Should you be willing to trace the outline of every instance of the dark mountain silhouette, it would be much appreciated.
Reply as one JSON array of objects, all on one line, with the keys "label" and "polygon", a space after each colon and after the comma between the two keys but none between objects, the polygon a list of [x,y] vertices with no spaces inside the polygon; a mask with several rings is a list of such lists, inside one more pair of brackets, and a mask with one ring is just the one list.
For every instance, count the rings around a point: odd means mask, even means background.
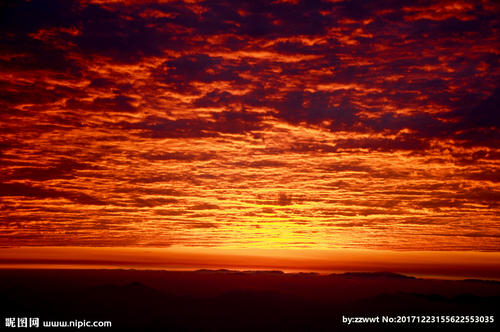
[{"label": "dark mountain silhouette", "polygon": [[495,280],[491,280],[475,279],[466,279],[462,280],[465,282],[478,283],[487,283],[496,284],[500,284],[500,281]]},{"label": "dark mountain silhouette", "polygon": [[237,270],[219,269],[200,269],[193,272],[198,273],[207,273],[228,274],[272,274],[277,275],[284,274],[284,272],[279,270],[247,270],[241,271]]},{"label": "dark mountain silhouette", "polygon": [[416,279],[416,278],[412,276],[408,276],[400,274],[389,272],[345,272],[347,273],[337,274],[330,274],[330,276],[336,276],[334,277],[340,276],[346,278],[383,278],[404,279]]},{"label": "dark mountain silhouette", "polygon": [[[289,274],[273,272],[249,273],[226,270],[184,272],[125,270],[0,270],[0,311],[4,317],[38,317],[42,320],[110,320],[114,327],[159,328],[174,331],[213,331],[228,330],[269,331],[273,330],[300,331],[311,331],[356,330],[362,328],[344,325],[341,316],[407,315],[498,315],[500,306],[500,283],[447,280],[419,279],[387,272],[379,273],[349,273],[327,276],[312,274]],[[467,328],[498,328],[496,324],[467,325]],[[385,329],[392,326],[364,325],[361,330]],[[452,326],[456,329],[464,326]]]}]

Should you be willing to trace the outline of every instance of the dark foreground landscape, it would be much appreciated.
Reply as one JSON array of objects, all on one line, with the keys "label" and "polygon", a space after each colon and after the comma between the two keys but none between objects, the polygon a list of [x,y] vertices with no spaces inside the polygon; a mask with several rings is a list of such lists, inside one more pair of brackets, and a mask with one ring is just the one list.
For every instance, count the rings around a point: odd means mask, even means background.
[{"label": "dark foreground landscape", "polygon": [[395,323],[344,323],[342,317],[423,316],[494,316],[495,320],[500,318],[500,281],[420,279],[392,273],[352,273],[329,275],[305,274],[285,274],[279,271],[253,271],[203,270],[187,272],[126,270],[6,270],[0,270],[0,292],[2,320],[11,317],[38,317],[42,320],[101,320],[112,321],[113,327],[162,328],[169,330],[252,330],[259,331],[272,330],[287,331],[292,330],[315,331],[392,329],[420,328],[425,329],[448,328],[468,330],[480,328],[497,329],[499,323],[415,323],[411,324]]}]

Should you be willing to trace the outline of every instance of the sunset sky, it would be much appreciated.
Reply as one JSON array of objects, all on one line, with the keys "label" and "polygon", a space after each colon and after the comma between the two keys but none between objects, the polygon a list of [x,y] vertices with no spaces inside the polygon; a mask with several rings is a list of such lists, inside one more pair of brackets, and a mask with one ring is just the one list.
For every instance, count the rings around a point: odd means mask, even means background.
[{"label": "sunset sky", "polygon": [[347,250],[483,252],[500,253],[500,3],[493,1],[293,1],[106,1],[32,1],[11,1],[0,6],[0,244],[6,247],[109,247],[204,248],[235,250]]}]

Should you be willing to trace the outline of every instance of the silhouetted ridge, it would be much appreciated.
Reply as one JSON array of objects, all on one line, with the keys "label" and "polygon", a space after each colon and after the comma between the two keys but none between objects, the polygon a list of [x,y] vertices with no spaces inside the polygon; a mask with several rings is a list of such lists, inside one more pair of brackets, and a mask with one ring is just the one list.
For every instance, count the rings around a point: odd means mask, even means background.
[{"label": "silhouetted ridge", "polygon": [[242,271],[223,269],[200,269],[193,272],[197,273],[201,273],[218,274],[242,274]]},{"label": "silhouetted ridge", "polygon": [[381,278],[402,279],[416,279],[416,278],[412,276],[408,276],[400,274],[389,272],[346,272],[348,273],[338,274],[330,274],[330,276],[336,276],[352,278]]},{"label": "silhouetted ridge", "polygon": [[473,283],[483,283],[496,284],[500,284],[500,281],[496,280],[492,280],[474,279],[465,279],[461,281],[463,281]]},{"label": "silhouetted ridge", "polygon": [[[459,280],[419,279],[388,272],[368,273],[351,273],[332,275],[289,274],[278,271],[242,271],[223,270],[180,271],[76,270],[0,270],[0,312],[7,317],[38,317],[45,320],[70,320],[81,317],[87,320],[112,320],[113,327],[142,329],[153,328],[170,331],[356,331],[384,330],[388,328],[397,331],[413,326],[394,325],[360,326],[360,330],[342,323],[342,316],[358,317],[380,315],[471,315],[500,317],[500,283],[463,282]],[[490,324],[461,325],[468,331],[476,330],[471,326],[497,329],[496,323]],[[461,327],[453,324],[454,331]]]},{"label": "silhouetted ridge", "polygon": [[298,272],[296,273],[289,273],[287,274],[291,276],[304,277],[316,277],[320,276],[320,274],[316,272]]},{"label": "silhouetted ridge", "polygon": [[193,272],[198,273],[203,273],[224,274],[256,274],[260,275],[267,274],[276,275],[280,275],[284,274],[284,272],[279,270],[250,270],[240,271],[236,270],[220,269],[215,270],[207,269],[200,269]]}]

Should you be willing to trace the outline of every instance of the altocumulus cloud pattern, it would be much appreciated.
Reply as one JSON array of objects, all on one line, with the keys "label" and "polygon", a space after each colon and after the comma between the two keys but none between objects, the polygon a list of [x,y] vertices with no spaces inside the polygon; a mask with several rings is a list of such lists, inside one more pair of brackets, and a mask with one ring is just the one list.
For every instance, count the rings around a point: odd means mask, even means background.
[{"label": "altocumulus cloud pattern", "polygon": [[315,248],[349,247],[355,248],[474,250],[494,251],[499,249],[500,73],[500,6],[496,1],[159,1],[32,1],[10,1],[0,5],[0,108],[0,205],[0,241],[5,245],[94,245],[167,246],[175,244],[230,247]]}]

